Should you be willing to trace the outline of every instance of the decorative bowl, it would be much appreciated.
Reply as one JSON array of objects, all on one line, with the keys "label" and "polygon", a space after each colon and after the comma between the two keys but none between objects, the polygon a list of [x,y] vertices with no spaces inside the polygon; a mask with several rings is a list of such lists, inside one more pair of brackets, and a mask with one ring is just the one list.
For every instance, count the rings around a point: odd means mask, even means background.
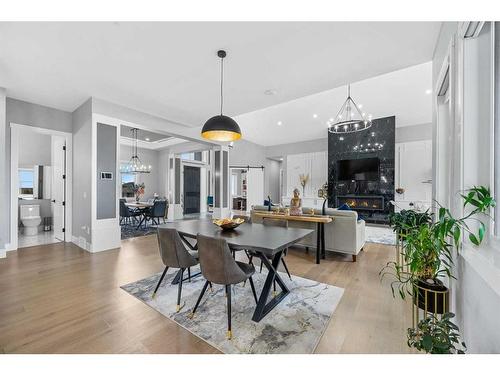
[{"label": "decorative bowl", "polygon": [[231,230],[236,228],[240,225],[245,221],[244,219],[240,218],[232,219],[226,218],[224,219],[219,219],[213,220],[213,223],[219,227],[223,230]]}]

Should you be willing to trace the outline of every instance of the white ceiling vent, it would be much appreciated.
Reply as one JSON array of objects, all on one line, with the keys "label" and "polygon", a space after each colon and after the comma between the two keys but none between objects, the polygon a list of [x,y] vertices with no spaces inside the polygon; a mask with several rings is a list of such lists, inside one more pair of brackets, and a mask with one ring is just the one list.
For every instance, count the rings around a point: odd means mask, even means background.
[{"label": "white ceiling vent", "polygon": [[465,22],[461,22],[459,26],[459,35],[465,39],[478,37],[480,33],[485,22],[483,21],[469,21]]}]

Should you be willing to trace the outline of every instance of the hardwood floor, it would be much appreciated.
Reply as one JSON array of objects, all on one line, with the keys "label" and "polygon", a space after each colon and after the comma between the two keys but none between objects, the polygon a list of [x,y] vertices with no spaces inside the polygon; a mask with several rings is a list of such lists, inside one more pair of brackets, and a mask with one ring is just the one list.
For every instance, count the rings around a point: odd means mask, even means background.
[{"label": "hardwood floor", "polygon": [[[25,248],[8,254],[7,259],[0,259],[0,353],[219,353],[214,348],[120,289],[119,286],[148,276],[164,269],[158,254],[156,235],[124,240],[121,249],[92,254],[82,250],[72,244],[61,243]],[[292,274],[345,288],[345,293],[317,349],[316,353],[410,353],[405,340],[406,329],[412,325],[409,303],[392,297],[388,280],[381,282],[377,273],[385,263],[394,257],[394,248],[386,245],[366,244],[365,250],[358,255],[356,264],[351,262],[351,257],[331,254],[317,266],[314,262],[314,250],[306,254],[303,249],[291,249],[287,257],[287,263]]]}]

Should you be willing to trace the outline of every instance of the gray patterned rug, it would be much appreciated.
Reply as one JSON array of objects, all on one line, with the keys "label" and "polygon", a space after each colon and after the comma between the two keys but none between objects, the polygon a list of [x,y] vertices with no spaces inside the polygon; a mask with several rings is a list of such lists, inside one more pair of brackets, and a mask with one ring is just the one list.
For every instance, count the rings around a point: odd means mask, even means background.
[{"label": "gray patterned rug", "polygon": [[366,225],[365,230],[365,241],[368,242],[384,244],[389,245],[395,245],[396,241],[396,237],[394,231],[390,227],[386,227]]},{"label": "gray patterned rug", "polygon": [[[120,287],[124,290],[224,353],[298,353],[308,354],[313,353],[335,310],[345,289],[294,276],[290,282],[286,274],[279,273],[291,291],[280,304],[258,323],[251,321],[255,303],[249,283],[234,286],[232,294],[232,340],[226,340],[227,319],[226,310],[226,300],[222,286],[214,285],[213,292],[207,291],[193,319],[189,319],[189,314],[197,299],[205,281],[200,275],[189,282],[184,282],[182,294],[182,307],[179,313],[175,313],[177,286],[170,284],[176,271],[169,271],[154,300],[150,298],[161,274],[157,274]],[[264,271],[253,276],[258,295],[262,288],[266,275]],[[192,274],[199,271],[192,268]]]}]

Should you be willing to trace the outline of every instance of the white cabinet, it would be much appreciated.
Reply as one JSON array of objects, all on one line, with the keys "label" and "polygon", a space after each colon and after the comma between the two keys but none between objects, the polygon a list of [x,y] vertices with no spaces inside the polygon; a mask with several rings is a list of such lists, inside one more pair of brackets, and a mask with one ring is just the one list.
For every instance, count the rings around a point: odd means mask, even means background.
[{"label": "white cabinet", "polygon": [[[432,140],[421,141],[401,143],[396,143],[395,168],[395,200],[398,206],[405,209],[410,208],[413,202],[413,208],[427,209],[431,207],[432,193]],[[405,190],[401,195],[397,191],[398,187]]]}]

